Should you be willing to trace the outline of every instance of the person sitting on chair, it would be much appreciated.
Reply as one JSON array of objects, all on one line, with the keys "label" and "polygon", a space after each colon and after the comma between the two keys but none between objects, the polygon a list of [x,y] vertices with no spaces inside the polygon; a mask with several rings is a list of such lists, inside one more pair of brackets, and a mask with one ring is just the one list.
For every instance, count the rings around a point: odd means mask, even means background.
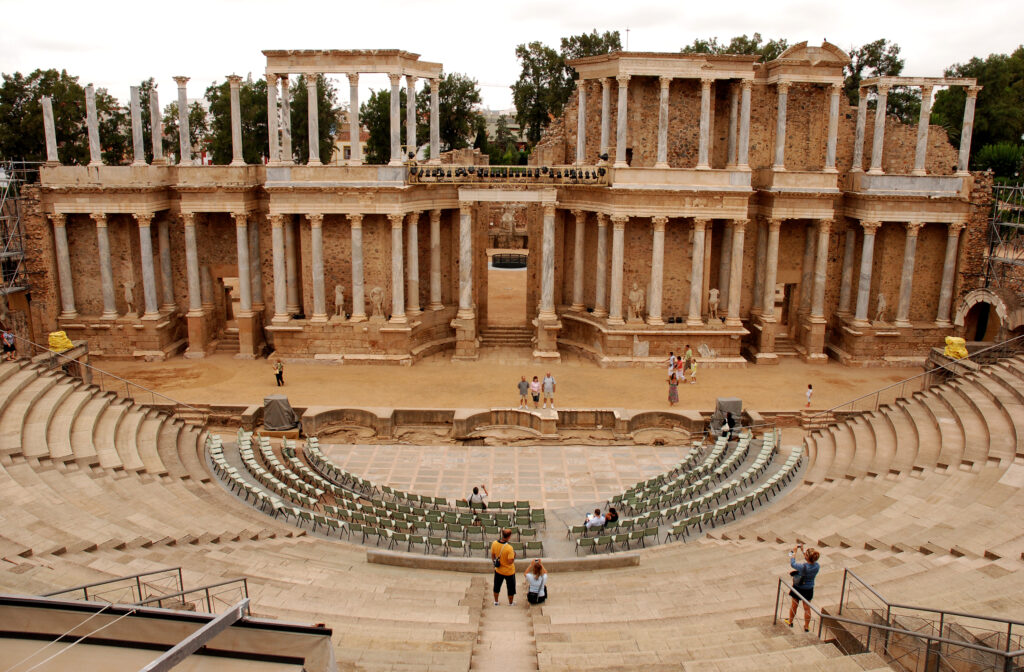
[{"label": "person sitting on chair", "polygon": [[587,515],[587,519],[584,526],[589,530],[590,529],[603,527],[606,523],[606,519],[604,515],[602,515],[600,509],[596,509],[593,513]]}]

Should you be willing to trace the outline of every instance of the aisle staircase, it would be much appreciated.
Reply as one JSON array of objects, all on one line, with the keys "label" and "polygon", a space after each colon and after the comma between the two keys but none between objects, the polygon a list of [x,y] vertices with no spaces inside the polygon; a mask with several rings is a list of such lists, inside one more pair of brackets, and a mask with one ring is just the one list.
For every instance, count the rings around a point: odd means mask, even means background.
[{"label": "aisle staircase", "polygon": [[529,348],[533,345],[534,332],[529,326],[494,326],[488,325],[481,330],[481,347]]}]

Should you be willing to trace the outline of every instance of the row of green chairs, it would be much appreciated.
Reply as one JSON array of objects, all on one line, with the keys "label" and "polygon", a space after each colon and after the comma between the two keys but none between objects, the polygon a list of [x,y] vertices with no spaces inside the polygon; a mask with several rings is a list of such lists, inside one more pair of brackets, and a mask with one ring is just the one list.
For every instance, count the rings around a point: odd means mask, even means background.
[{"label": "row of green chairs", "polygon": [[655,526],[620,533],[601,535],[597,537],[583,537],[576,539],[576,554],[579,555],[580,550],[595,552],[602,548],[609,551],[615,551],[615,544],[619,545],[619,550],[631,550],[632,546],[638,544],[645,548],[648,542],[659,544],[659,528]]}]

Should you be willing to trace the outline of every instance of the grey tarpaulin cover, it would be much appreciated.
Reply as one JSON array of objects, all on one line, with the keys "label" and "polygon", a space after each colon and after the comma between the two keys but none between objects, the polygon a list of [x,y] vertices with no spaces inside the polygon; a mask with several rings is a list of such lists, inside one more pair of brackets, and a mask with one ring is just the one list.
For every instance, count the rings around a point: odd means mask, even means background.
[{"label": "grey tarpaulin cover", "polygon": [[716,408],[713,414],[710,422],[710,426],[713,432],[717,434],[728,413],[732,413],[735,425],[741,424],[742,418],[742,401],[738,398],[718,398],[716,401]]},{"label": "grey tarpaulin cover", "polygon": [[264,402],[264,428],[271,431],[279,431],[288,430],[294,428],[298,425],[298,418],[285,395],[270,395],[265,397]]}]

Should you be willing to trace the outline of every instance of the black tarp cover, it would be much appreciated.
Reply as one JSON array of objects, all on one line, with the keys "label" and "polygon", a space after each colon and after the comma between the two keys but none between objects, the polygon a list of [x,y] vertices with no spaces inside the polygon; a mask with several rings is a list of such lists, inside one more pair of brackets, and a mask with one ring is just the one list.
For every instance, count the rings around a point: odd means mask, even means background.
[{"label": "black tarp cover", "polygon": [[264,429],[271,431],[282,431],[295,428],[299,423],[298,418],[285,395],[276,394],[267,396],[264,400]]}]

